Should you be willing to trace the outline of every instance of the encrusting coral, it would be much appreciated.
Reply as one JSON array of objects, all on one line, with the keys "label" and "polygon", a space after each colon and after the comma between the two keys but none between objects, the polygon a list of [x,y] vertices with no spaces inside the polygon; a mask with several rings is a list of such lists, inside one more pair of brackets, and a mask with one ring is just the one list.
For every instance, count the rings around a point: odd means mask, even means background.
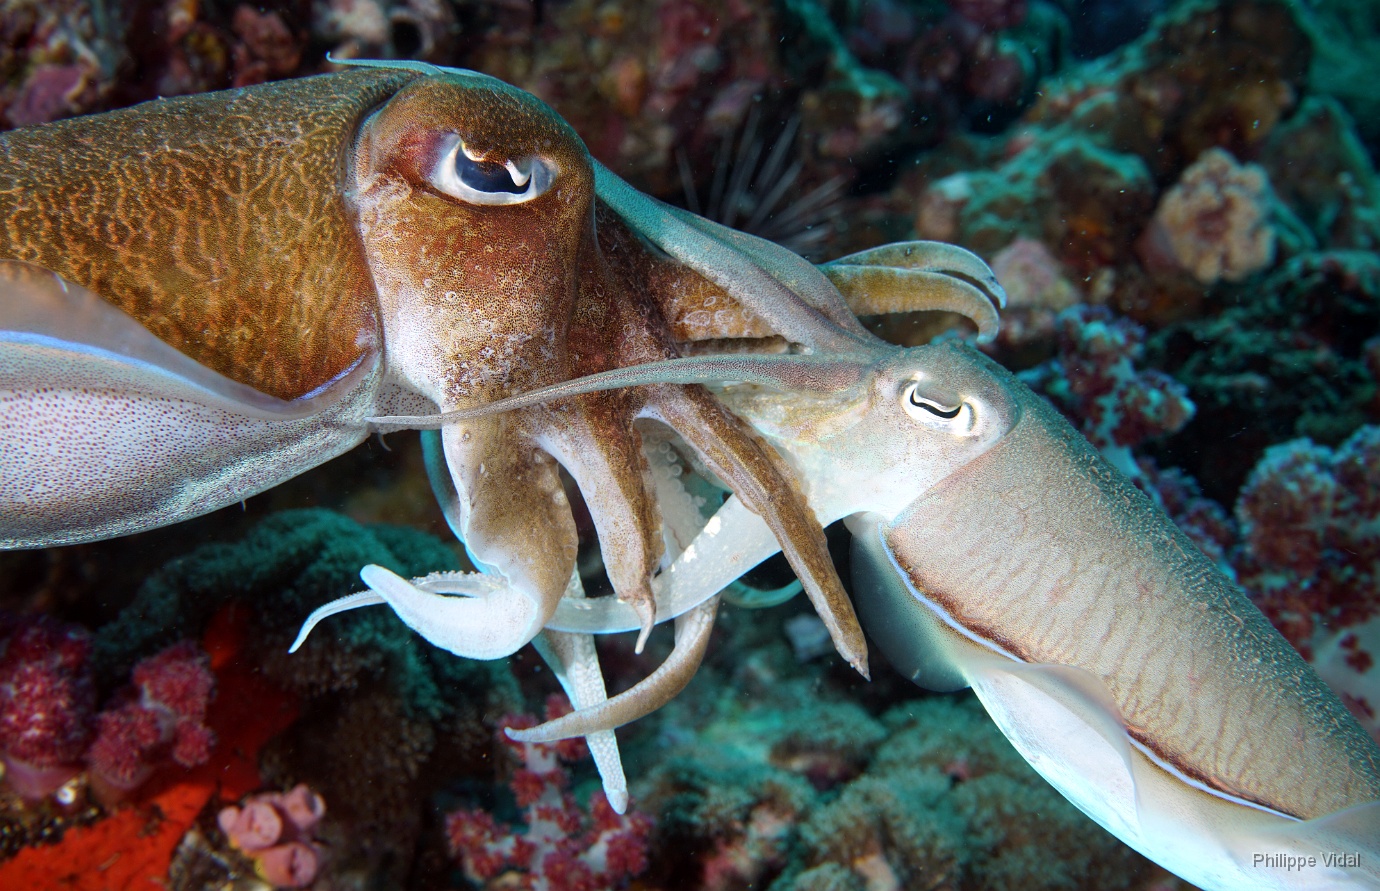
[{"label": "encrusting coral", "polygon": [[[446,831],[452,855],[463,864],[467,876],[488,888],[530,891],[595,891],[612,887],[643,872],[647,866],[647,840],[653,824],[647,815],[634,811],[616,814],[601,790],[592,793],[586,814],[567,789],[570,780],[565,765],[589,756],[584,740],[578,738],[552,743],[519,743],[501,732],[497,736],[502,747],[522,760],[522,766],[513,772],[510,785],[517,807],[522,809],[523,831],[499,824],[489,812],[477,809],[459,809],[446,816]],[[545,719],[550,720],[570,711],[567,700],[548,701]],[[501,723],[508,727],[531,727],[538,722],[531,716],[506,716]]]},{"label": "encrusting coral", "polygon": [[1241,165],[1225,150],[1214,148],[1205,151],[1161,198],[1150,223],[1138,242],[1138,251],[1147,268],[1178,266],[1206,285],[1221,280],[1237,282],[1269,265],[1275,258],[1276,234],[1270,219],[1273,196],[1264,170],[1255,164]]},{"label": "encrusting coral", "polygon": [[1060,313],[1056,320],[1058,355],[1047,362],[1021,374],[1031,387],[1049,398],[1076,422],[1085,436],[1116,466],[1133,481],[1141,476],[1130,450],[1152,438],[1177,432],[1193,417],[1196,410],[1183,385],[1161,371],[1137,367],[1143,359],[1146,330],[1129,319],[1116,317],[1108,308],[1078,305]]},{"label": "encrusting coral", "polygon": [[1241,583],[1254,594],[1258,605],[1301,652],[1310,658],[1372,733],[1380,737],[1380,698],[1374,685],[1380,652],[1373,631],[1380,614],[1380,426],[1364,426],[1334,450],[1305,439],[1287,442],[1269,448],[1246,482],[1236,506],[1243,544],[1236,563]]}]

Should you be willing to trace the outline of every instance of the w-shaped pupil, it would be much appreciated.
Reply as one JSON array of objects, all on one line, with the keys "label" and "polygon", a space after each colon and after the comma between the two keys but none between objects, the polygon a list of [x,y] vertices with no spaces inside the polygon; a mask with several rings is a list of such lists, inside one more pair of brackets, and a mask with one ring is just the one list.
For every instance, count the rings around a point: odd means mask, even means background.
[{"label": "w-shaped pupil", "polygon": [[517,185],[505,165],[489,161],[473,161],[461,152],[456,155],[457,174],[462,182],[480,192],[521,194],[526,191],[527,184]]},{"label": "w-shaped pupil", "polygon": [[917,407],[925,410],[938,417],[946,419],[954,419],[958,414],[962,407],[962,402],[950,409],[946,409],[918,397],[918,396],[913,390],[910,396],[910,403]]}]

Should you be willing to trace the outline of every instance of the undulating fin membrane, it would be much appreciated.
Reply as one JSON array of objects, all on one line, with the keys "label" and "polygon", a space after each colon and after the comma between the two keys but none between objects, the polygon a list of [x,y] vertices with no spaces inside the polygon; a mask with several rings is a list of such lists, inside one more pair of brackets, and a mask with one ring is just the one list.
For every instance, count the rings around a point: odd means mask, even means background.
[{"label": "undulating fin membrane", "polygon": [[210,370],[162,342],[126,314],[89,291],[37,266],[15,261],[0,261],[0,524],[0,548],[45,547],[116,536],[172,523],[248,498],[346,450],[363,439],[377,381],[376,353],[311,394],[289,402],[268,396]]}]

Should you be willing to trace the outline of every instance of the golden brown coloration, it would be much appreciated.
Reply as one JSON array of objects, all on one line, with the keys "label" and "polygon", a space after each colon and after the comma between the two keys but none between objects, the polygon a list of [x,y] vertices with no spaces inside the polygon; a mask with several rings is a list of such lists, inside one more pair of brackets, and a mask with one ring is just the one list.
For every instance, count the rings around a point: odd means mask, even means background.
[{"label": "golden brown coloration", "polygon": [[284,400],[298,398],[330,382],[382,344],[373,285],[352,219],[339,194],[344,164],[359,122],[414,74],[363,72],[152,102],[108,114],[74,119],[0,135],[0,257],[34,262],[84,286],[121,308],[168,344],[227,377]]},{"label": "golden brown coloration", "polygon": [[[233,426],[198,406],[204,384],[129,359],[129,380],[103,395],[82,382],[41,395],[28,352],[11,362],[28,435],[20,451],[91,416],[116,417],[128,438],[175,423],[177,411],[197,411],[204,422],[165,456],[156,492],[126,497],[136,473],[110,473],[92,490],[65,471],[52,477],[62,495],[37,504],[17,470],[0,497],[27,520],[0,527],[0,538],[17,547],[83,540],[171,522],[244,498],[348,447],[365,436],[364,413],[463,409],[576,376],[677,355],[678,309],[655,290],[713,291],[691,264],[666,263],[648,277],[647,246],[597,200],[594,164],[575,132],[537,98],[481,74],[404,64],[151,103],[0,136],[0,258],[36,263],[80,284],[198,364],[283,403],[264,410],[311,418],[313,396],[329,390],[334,412],[311,448],[287,445],[296,436],[250,405],[246,423]],[[478,562],[512,582],[457,652],[489,658],[511,652],[540,631],[566,589],[575,562],[576,534],[558,470],[569,470],[590,506],[613,586],[639,612],[645,635],[656,618],[649,582],[662,557],[661,526],[635,421],[652,417],[675,427],[777,533],[848,660],[865,672],[865,645],[813,515],[787,469],[756,436],[699,387],[661,386],[630,394],[600,394],[444,427],[430,468],[448,518]],[[113,468],[129,449],[99,430],[72,447],[108,455]],[[219,470],[204,452],[219,428],[236,441]],[[53,332],[26,330],[14,318],[23,352]],[[73,358],[111,346],[71,341]],[[615,258],[606,257],[598,236],[609,227]],[[332,387],[353,369],[350,388]],[[170,397],[158,387],[189,385]]]}]

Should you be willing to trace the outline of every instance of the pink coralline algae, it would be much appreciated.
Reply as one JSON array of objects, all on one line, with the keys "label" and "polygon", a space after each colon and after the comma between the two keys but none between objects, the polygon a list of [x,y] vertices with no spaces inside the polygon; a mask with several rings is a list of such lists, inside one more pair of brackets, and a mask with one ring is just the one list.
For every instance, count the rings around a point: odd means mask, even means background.
[{"label": "pink coralline algae", "polygon": [[1193,416],[1195,407],[1181,384],[1160,371],[1135,367],[1143,353],[1145,330],[1131,320],[1115,316],[1108,308],[1079,305],[1060,313],[1055,323],[1058,340],[1058,357],[1022,375],[1033,388],[1044,393],[1078,423],[1083,433],[1114,464],[1135,481],[1142,476],[1129,450],[1154,437],[1178,432]]},{"label": "pink coralline algae", "polygon": [[1273,263],[1276,245],[1276,232],[1270,221],[1272,193],[1265,171],[1255,164],[1239,164],[1231,154],[1217,147],[1203,152],[1161,199],[1150,224],[1137,245],[1142,260],[1149,270],[1178,267],[1206,285],[1222,280],[1237,282]]},{"label": "pink coralline algae", "polygon": [[261,878],[276,888],[301,888],[311,884],[319,873],[325,849],[315,839],[315,831],[325,813],[324,799],[304,784],[299,784],[287,793],[260,793],[248,797],[241,805],[224,807],[218,814],[218,823],[233,847],[251,857]]},{"label": "pink coralline algae", "polygon": [[0,625],[0,758],[4,761],[6,785],[26,799],[43,799],[81,771],[81,761],[90,737],[90,724],[95,705],[95,693],[88,662],[92,644],[86,630],[44,617],[9,620],[8,635]]},{"label": "pink coralline algae", "polygon": [[214,744],[214,735],[205,723],[206,712],[214,687],[214,678],[207,664],[207,659],[195,643],[184,640],[137,664],[133,672],[133,685],[117,695],[117,701],[96,717],[96,736],[88,755],[93,786],[101,796],[116,799],[141,785],[161,762],[168,758],[185,768],[205,763]]},{"label": "pink coralline algae", "polygon": [[1270,447],[1243,487],[1236,509],[1244,543],[1237,564],[1241,584],[1255,595],[1257,604],[1294,645],[1304,653],[1373,734],[1380,736],[1380,702],[1376,695],[1380,646],[1380,426],[1364,426],[1334,450],[1303,439]]},{"label": "pink coralline algae", "polygon": [[[1317,616],[1326,625],[1349,625],[1380,610],[1372,575],[1380,562],[1380,427],[1365,426],[1335,450],[1314,444],[1310,439],[1296,440],[1269,448],[1244,487],[1236,509],[1250,561],[1243,566],[1244,574],[1265,603],[1278,617],[1297,611],[1301,620],[1281,623],[1296,644],[1303,645],[1316,629],[1304,616]],[[1371,593],[1371,597],[1356,597],[1356,593]]]},{"label": "pink coralline algae", "polygon": [[[612,888],[644,871],[652,820],[642,813],[616,814],[601,791],[591,795],[589,814],[583,813],[567,789],[569,778],[563,765],[585,758],[585,744],[579,739],[546,744],[518,743],[499,733],[500,742],[522,760],[523,766],[514,772],[510,786],[523,815],[525,830],[500,825],[489,813],[481,810],[460,810],[448,815],[446,826],[451,852],[460,860],[469,879],[489,887],[533,891],[595,891]],[[537,723],[531,716],[510,716],[499,722],[506,727],[531,727]],[[570,710],[558,699],[547,705],[548,720]]]}]

